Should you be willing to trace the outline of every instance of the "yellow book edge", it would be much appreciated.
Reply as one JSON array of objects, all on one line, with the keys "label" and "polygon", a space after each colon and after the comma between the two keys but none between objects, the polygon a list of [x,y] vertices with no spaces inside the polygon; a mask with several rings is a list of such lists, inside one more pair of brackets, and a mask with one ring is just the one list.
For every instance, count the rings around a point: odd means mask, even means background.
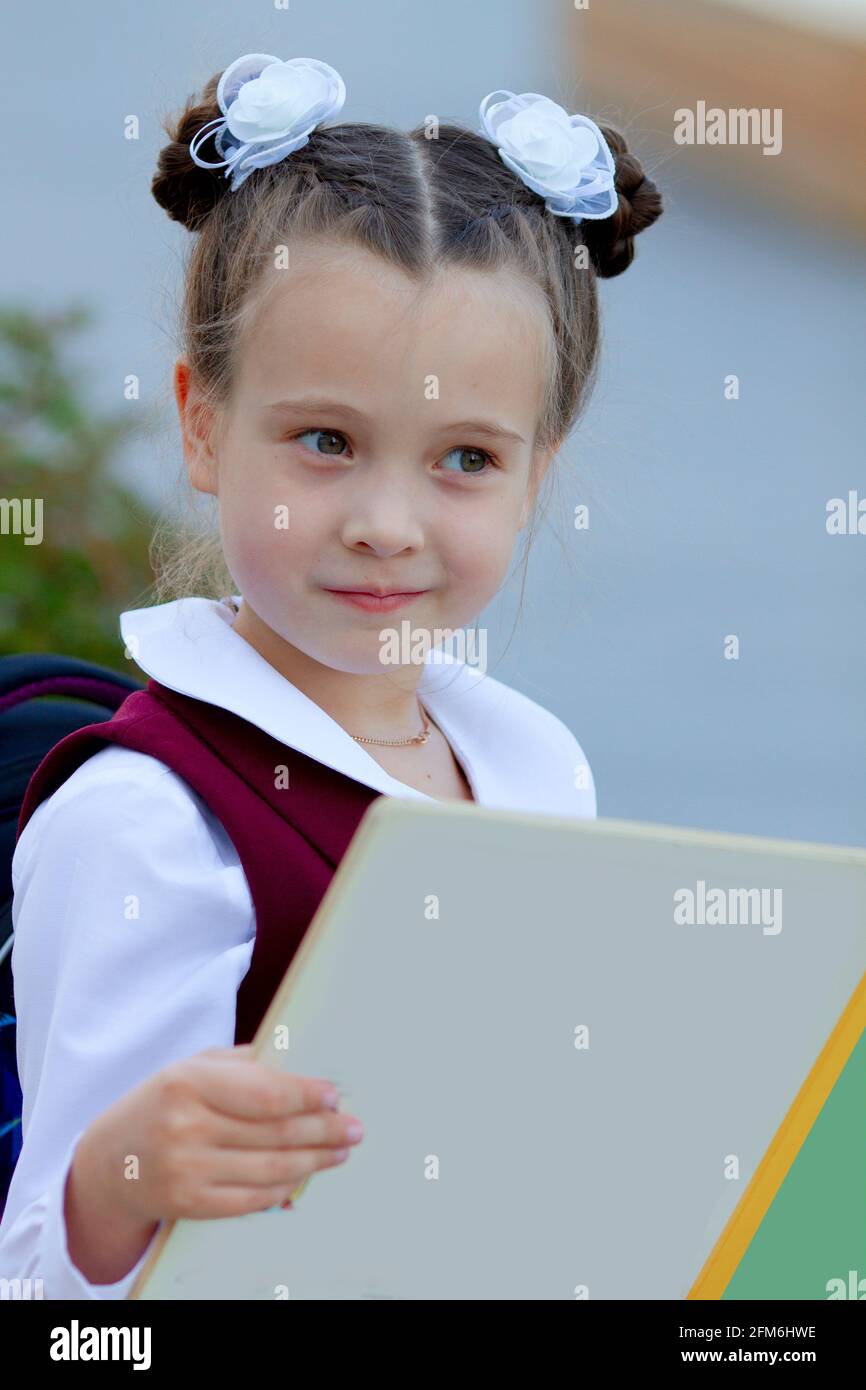
[{"label": "yellow book edge", "polygon": [[829,1096],[834,1088],[866,1027],[866,978],[864,974],[782,1122],[737,1206],[729,1219],[687,1296],[687,1300],[716,1300],[721,1298],[776,1196]]}]

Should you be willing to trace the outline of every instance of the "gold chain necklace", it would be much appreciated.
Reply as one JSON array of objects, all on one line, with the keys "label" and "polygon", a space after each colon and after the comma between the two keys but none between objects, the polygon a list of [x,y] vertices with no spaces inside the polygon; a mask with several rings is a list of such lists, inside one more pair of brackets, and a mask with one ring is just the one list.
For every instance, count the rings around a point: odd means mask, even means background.
[{"label": "gold chain necklace", "polygon": [[386,746],[402,746],[426,744],[430,735],[429,723],[419,703],[424,725],[423,733],[401,740],[383,740],[362,736],[350,735],[357,741],[364,743],[376,744]]}]

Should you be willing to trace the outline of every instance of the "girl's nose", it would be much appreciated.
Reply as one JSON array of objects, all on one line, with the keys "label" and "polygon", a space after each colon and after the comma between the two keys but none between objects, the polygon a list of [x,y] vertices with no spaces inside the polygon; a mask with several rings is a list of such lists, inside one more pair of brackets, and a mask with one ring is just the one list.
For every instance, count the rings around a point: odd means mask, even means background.
[{"label": "girl's nose", "polygon": [[362,511],[355,510],[343,526],[343,543],[350,548],[364,547],[384,557],[398,554],[406,550],[414,551],[423,548],[424,530],[419,517],[405,505],[373,501]]}]

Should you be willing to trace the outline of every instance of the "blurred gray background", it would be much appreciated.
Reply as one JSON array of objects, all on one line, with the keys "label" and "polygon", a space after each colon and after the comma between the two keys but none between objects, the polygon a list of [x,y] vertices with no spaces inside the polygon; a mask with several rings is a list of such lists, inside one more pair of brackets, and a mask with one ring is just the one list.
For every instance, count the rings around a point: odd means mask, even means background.
[{"label": "blurred gray background", "polygon": [[[512,582],[481,621],[488,624],[490,672],[552,709],[578,736],[594,771],[601,815],[851,844],[866,843],[864,691],[866,536],[828,536],[825,526],[827,499],[866,489],[861,413],[866,270],[862,235],[822,228],[820,212],[784,213],[746,186],[723,185],[680,157],[669,131],[636,91],[627,129],[665,194],[666,214],[638,243],[637,260],[625,275],[603,284],[604,362],[597,393],[563,460],[559,507],[532,550],[523,616],[510,642],[520,582]],[[493,88],[542,92],[578,111],[598,112],[583,102],[580,44],[563,44],[562,27],[576,21],[571,5],[544,0],[441,0],[434,8],[380,0],[293,0],[287,11],[247,0],[93,0],[74,8],[54,1],[5,13],[3,298],[51,307],[73,300],[95,304],[99,318],[86,350],[93,400],[117,407],[127,372],[140,375],[143,401],[158,413],[159,428],[126,450],[122,470],[148,498],[168,497],[180,474],[181,458],[170,381],[182,265],[189,234],[168,220],[149,195],[163,117],[235,57],[251,50],[322,58],[342,72],[350,94],[342,117],[412,126],[431,113],[477,126],[478,100]],[[574,532],[570,516],[579,502],[590,504],[590,529]],[[724,400],[724,377],[740,377],[740,400]],[[726,635],[739,636],[740,660],[723,659]],[[142,122],[139,141],[122,138],[129,113]]]}]

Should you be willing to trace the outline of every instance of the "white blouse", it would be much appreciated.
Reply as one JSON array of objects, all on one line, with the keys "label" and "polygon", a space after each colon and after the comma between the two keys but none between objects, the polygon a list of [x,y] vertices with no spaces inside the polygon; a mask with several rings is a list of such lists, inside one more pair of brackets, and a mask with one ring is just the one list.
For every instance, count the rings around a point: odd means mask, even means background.
[{"label": "white blouse", "polygon": [[[71,1263],[63,1212],[66,1179],[78,1138],[98,1114],[156,1071],[209,1047],[233,1047],[237,991],[250,965],[255,931],[254,908],[238,855],[220,822],[187,783],[157,758],[110,744],[85,761],[31,816],[12,860],[14,942],[12,960],[18,1028],[18,1063],[23,1095],[23,1143],[0,1228],[0,1278],[42,1280],[33,1293],[47,1299],[124,1299],[148,1255],[152,1241],[133,1268],[117,1283],[94,1285]],[[389,775],[337,722],[272,667],[232,626],[235,615],[226,602],[195,597],[121,614],[120,627],[127,651],[144,672],[167,687],[232,711],[282,742],[387,795],[434,799]],[[577,817],[596,816],[594,780],[577,739],[555,715],[515,690],[441,651],[428,656],[417,693],[451,745],[479,805]],[[137,916],[130,915],[131,894],[137,901]]]}]

